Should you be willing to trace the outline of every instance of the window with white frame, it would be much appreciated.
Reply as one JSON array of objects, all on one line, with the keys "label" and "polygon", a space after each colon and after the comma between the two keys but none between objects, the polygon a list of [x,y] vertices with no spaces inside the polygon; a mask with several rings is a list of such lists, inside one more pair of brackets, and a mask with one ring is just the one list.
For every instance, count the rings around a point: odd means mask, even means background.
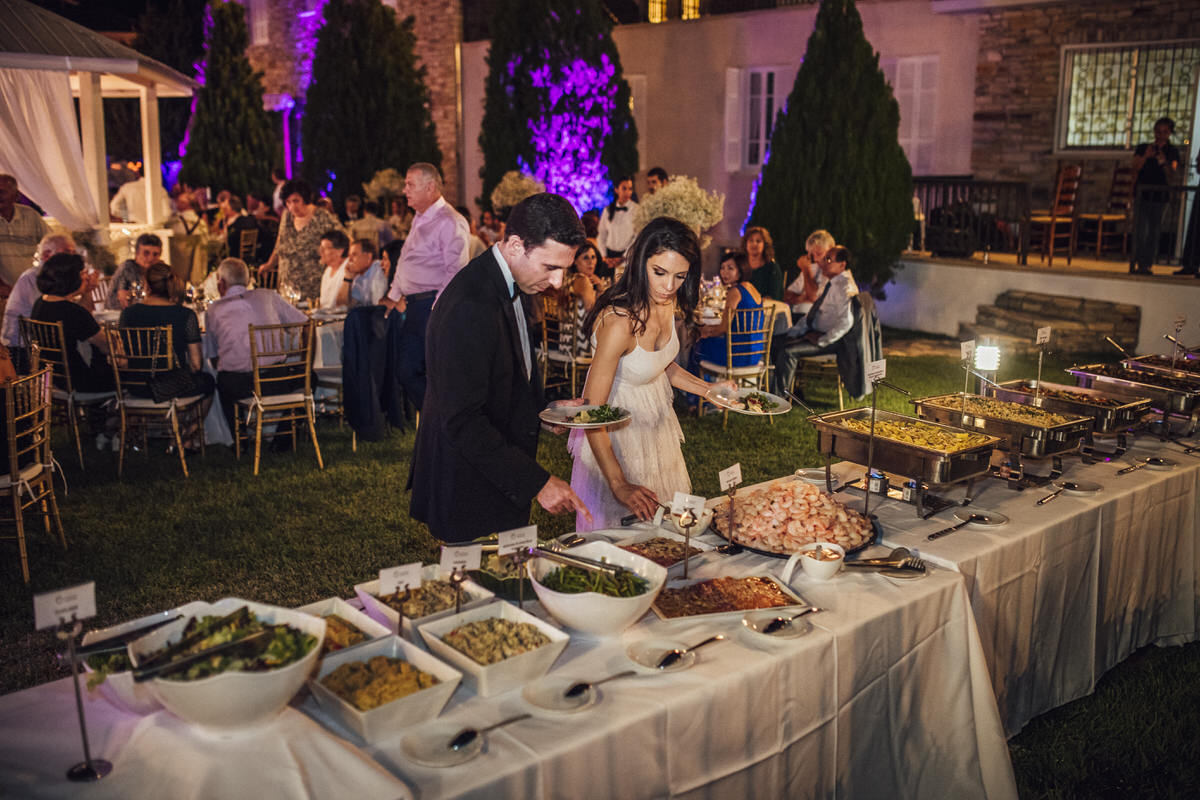
[{"label": "window with white frame", "polygon": [[251,45],[265,44],[269,42],[269,12],[267,0],[247,0],[247,13]]},{"label": "window with white frame", "polygon": [[1069,46],[1063,48],[1056,147],[1060,151],[1089,150],[1125,150],[1150,137],[1155,120],[1166,115],[1176,121],[1175,141],[1190,140],[1200,64],[1200,40],[1097,46]]},{"label": "window with white frame", "polygon": [[749,168],[760,167],[765,159],[769,144],[777,109],[778,70],[771,68],[754,68],[746,70],[745,78],[744,107],[745,129],[744,165]]},{"label": "window with white frame", "polygon": [[899,142],[904,150],[915,175],[931,174],[935,169],[934,161],[936,138],[936,105],[938,78],[938,55],[921,56],[886,59],[881,64],[886,79],[891,86],[900,110]]}]

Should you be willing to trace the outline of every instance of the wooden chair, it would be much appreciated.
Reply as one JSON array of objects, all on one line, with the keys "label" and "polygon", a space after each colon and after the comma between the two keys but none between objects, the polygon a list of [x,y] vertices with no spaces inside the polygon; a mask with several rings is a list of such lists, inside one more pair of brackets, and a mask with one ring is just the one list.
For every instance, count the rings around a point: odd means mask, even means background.
[{"label": "wooden chair", "polygon": [[237,257],[247,264],[251,264],[256,260],[255,257],[258,235],[258,229],[242,229],[240,233],[239,239],[236,251]]},{"label": "wooden chair", "polygon": [[107,276],[102,276],[98,281],[97,285],[92,291],[91,295],[93,303],[97,308],[102,308],[106,307],[111,286],[111,277]]},{"label": "wooden chair", "polygon": [[[328,407],[335,407],[338,415],[338,426],[340,431],[343,427],[345,422],[345,413],[343,375],[342,366],[333,366],[315,367],[313,371],[315,377],[317,388],[322,388],[333,392],[332,403],[330,397],[326,397],[321,401]],[[352,452],[357,452],[356,432],[352,428]]]},{"label": "wooden chair", "polygon": [[144,453],[149,453],[147,443],[150,424],[158,421],[170,429],[185,477],[189,476],[181,431],[181,420],[199,432],[201,454],[204,455],[204,395],[183,396],[160,402],[154,401],[148,385],[156,375],[176,369],[172,327],[119,328],[108,326],[106,332],[117,390],[116,401],[120,421],[119,438],[118,478],[123,475],[124,456],[133,424],[140,423]]},{"label": "wooden chair", "polygon": [[838,366],[836,353],[826,354],[800,358],[794,379],[794,387],[790,390],[798,397],[805,398],[803,388],[810,379],[814,378],[821,379],[832,377],[836,382],[839,410],[844,410],[844,386]]},{"label": "wooden chair", "polygon": [[[730,322],[730,330],[725,337],[726,349],[725,365],[701,359],[699,366],[701,377],[734,381],[739,387],[754,387],[764,392],[768,383],[770,361],[768,357],[773,332],[775,308],[771,306],[762,308],[735,309]],[[736,361],[749,361],[749,366],[733,366]],[[728,410],[723,412],[723,428],[727,426]],[[702,416],[705,402],[701,397],[699,411]],[[768,417],[772,425],[774,418]]]},{"label": "wooden chair", "polygon": [[279,285],[279,272],[277,268],[266,272],[258,272],[254,277],[254,288],[264,288],[278,291]]},{"label": "wooden chair", "polygon": [[556,386],[570,386],[571,398],[577,397],[580,389],[580,374],[590,366],[592,359],[590,348],[582,347],[578,337],[574,298],[569,298],[565,301],[555,292],[539,295],[542,312],[542,332],[541,343],[536,352],[544,390]]},{"label": "wooden chair", "polygon": [[1133,192],[1136,175],[1131,166],[1119,164],[1114,167],[1107,207],[1101,212],[1079,214],[1078,219],[1082,222],[1096,223],[1096,255],[1100,256],[1106,247],[1111,247],[1110,242],[1116,238],[1122,256],[1127,255],[1129,239],[1129,222],[1132,209]]},{"label": "wooden chair", "polygon": [[109,401],[115,396],[115,391],[89,392],[75,392],[67,362],[64,331],[61,322],[43,322],[22,317],[19,322],[22,339],[32,347],[36,344],[43,362],[52,369],[54,387],[52,391],[53,403],[62,407],[76,445],[80,469],[84,468],[83,452],[80,428],[80,415],[86,416],[87,409]]},{"label": "wooden chair", "polygon": [[[249,327],[253,376],[253,395],[238,402],[246,412],[246,426],[255,423],[255,451],[254,474],[258,475],[261,459],[262,433],[265,416],[270,414],[272,423],[293,422],[292,438],[293,450],[296,442],[295,423],[305,421],[312,439],[319,468],[323,470],[323,462],[315,429],[315,408],[312,390],[312,370],[314,327],[312,321],[303,323]],[[240,432],[241,417],[236,414],[234,436],[236,455],[240,460],[241,444]]]},{"label": "wooden chair", "polygon": [[28,586],[30,578],[25,536],[24,511],[35,505],[39,505],[47,535],[53,535],[52,520],[64,551],[67,546],[53,486],[53,460],[50,448],[50,426],[52,407],[51,381],[52,371],[48,366],[3,386],[8,464],[7,472],[0,474],[0,495],[9,498],[16,532],[14,537],[18,544],[24,582]]},{"label": "wooden chair", "polygon": [[1082,167],[1076,164],[1067,164],[1060,168],[1057,176],[1053,205],[1045,214],[1034,213],[1029,217],[1030,247],[1036,246],[1040,251],[1042,261],[1048,261],[1047,265],[1052,267],[1054,255],[1061,249],[1065,250],[1069,266],[1076,244],[1076,206],[1078,198]]}]

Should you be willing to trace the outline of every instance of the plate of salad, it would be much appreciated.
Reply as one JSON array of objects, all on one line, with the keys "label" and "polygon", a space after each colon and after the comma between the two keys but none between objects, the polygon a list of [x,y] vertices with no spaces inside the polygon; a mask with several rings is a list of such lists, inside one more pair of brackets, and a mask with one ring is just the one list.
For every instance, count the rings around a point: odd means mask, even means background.
[{"label": "plate of salad", "polygon": [[632,416],[628,410],[606,404],[598,405],[562,406],[544,409],[539,415],[541,420],[550,424],[571,428],[588,429],[605,427],[624,422]]},{"label": "plate of salad", "polygon": [[725,388],[714,390],[708,399],[720,407],[743,414],[760,416],[784,414],[791,410],[791,402],[782,397],[750,386],[735,391]]}]

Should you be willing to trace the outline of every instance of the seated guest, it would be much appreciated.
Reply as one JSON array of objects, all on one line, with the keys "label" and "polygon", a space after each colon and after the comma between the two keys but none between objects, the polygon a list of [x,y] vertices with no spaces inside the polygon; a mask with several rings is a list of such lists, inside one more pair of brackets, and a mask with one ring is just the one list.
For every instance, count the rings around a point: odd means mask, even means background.
[{"label": "seated guest", "polygon": [[[583,333],[583,321],[595,304],[598,296],[611,285],[611,281],[597,275],[597,266],[603,262],[597,247],[588,240],[583,245],[578,249],[572,265],[569,269],[561,290],[556,290],[552,288],[546,291],[558,291],[562,304],[562,314],[572,314],[572,322],[576,338],[576,354],[581,355],[591,355],[593,347],[590,338]],[[571,344],[569,340],[562,339],[559,343],[560,351],[570,353]]]},{"label": "seated guest", "polygon": [[[30,316],[34,304],[41,294],[37,286],[37,278],[41,266],[51,257],[59,253],[75,253],[74,241],[69,236],[61,234],[49,234],[42,239],[37,248],[36,265],[25,271],[17,280],[4,308],[2,325],[0,329],[0,343],[9,348],[13,362],[21,373],[27,372],[27,347],[20,337],[19,318]],[[93,307],[92,291],[98,282],[98,274],[93,270],[85,270],[83,274],[83,290],[78,301],[80,306],[90,312]]]},{"label": "seated guest", "polygon": [[318,252],[324,267],[321,281],[320,296],[320,307],[324,309],[332,308],[337,305],[337,296],[346,274],[347,259],[349,244],[348,238],[342,231],[334,229],[322,234],[318,248]]},{"label": "seated guest", "polygon": [[162,253],[162,241],[157,235],[147,233],[139,236],[136,241],[134,258],[126,261],[117,270],[111,280],[108,299],[106,304],[109,309],[123,309],[136,300],[136,295],[140,287],[144,291],[145,279],[145,270],[151,265],[160,261]]},{"label": "seated guest", "polygon": [[471,215],[467,206],[455,206],[455,210],[468,222],[468,260],[472,260],[486,250],[488,246],[484,240],[479,236],[475,220]]},{"label": "seated guest", "polygon": [[373,201],[367,201],[363,206],[363,213],[361,217],[347,226],[350,239],[370,239],[376,247],[384,246],[391,242],[395,237],[389,224],[378,216],[379,210],[378,204]]},{"label": "seated guest", "polygon": [[[38,321],[62,323],[67,364],[74,390],[78,392],[99,392],[112,390],[114,384],[111,369],[104,356],[108,346],[103,331],[91,314],[75,302],[83,290],[83,277],[84,262],[81,256],[71,253],[60,253],[49,258],[42,267],[37,279],[37,286],[43,295],[33,304],[30,318]],[[88,353],[86,358],[81,350]]]},{"label": "seated guest", "polygon": [[259,232],[254,261],[255,265],[266,262],[274,250],[279,228],[279,218],[273,214],[270,196],[250,192],[247,196],[247,210],[256,223]]},{"label": "seated guest", "polygon": [[348,226],[352,223],[363,218],[362,202],[362,198],[354,193],[345,198],[343,206],[343,213],[338,216],[343,226]]},{"label": "seated guest", "polygon": [[[735,346],[748,347],[756,344],[761,345],[765,338],[763,333],[756,334],[740,332],[734,313],[737,309],[763,309],[762,297],[756,287],[746,278],[748,271],[748,262],[746,254],[739,251],[734,251],[725,255],[720,265],[719,276],[726,289],[726,300],[721,321],[714,324],[700,326],[700,338],[692,353],[692,360],[697,367],[701,360],[726,366],[727,354],[727,336],[731,336]],[[751,366],[761,362],[762,356],[735,355],[732,367]],[[752,325],[762,328],[762,319],[760,315],[753,315]]]},{"label": "seated guest", "polygon": [[746,253],[750,272],[747,277],[758,290],[762,297],[782,301],[784,291],[782,271],[776,262],[773,244],[770,234],[765,228],[758,226],[747,228],[742,239],[742,251]]},{"label": "seated guest", "polygon": [[796,262],[796,270],[790,270],[785,278],[787,285],[783,299],[791,308],[794,314],[806,314],[819,296],[824,287],[826,280],[821,273],[819,266],[826,253],[836,245],[833,236],[827,231],[822,229],[813,232],[806,241],[806,254],[799,257]]},{"label": "seated guest", "polygon": [[376,258],[376,247],[367,239],[360,239],[351,243],[344,276],[338,290],[335,305],[353,307],[374,305],[387,291],[387,279],[386,254],[382,261]]},{"label": "seated guest", "polygon": [[226,201],[227,210],[224,223],[225,237],[228,251],[235,254],[240,252],[242,233],[248,231],[253,231],[257,234],[255,242],[255,253],[250,254],[253,259],[258,249],[258,238],[262,236],[257,219],[246,212],[239,197],[231,194]]},{"label": "seated guest", "polygon": [[[198,319],[194,311],[181,305],[183,284],[167,265],[160,262],[150,266],[146,273],[147,296],[142,302],[131,305],[122,311],[119,320],[119,328],[171,327],[176,366],[185,368],[192,373],[192,388],[180,392],[177,396],[211,395],[215,384],[211,375],[202,371],[202,338]],[[147,391],[138,386],[139,390],[130,393],[148,395]]]},{"label": "seated guest", "polygon": [[408,206],[404,195],[391,198],[387,222],[393,233],[395,240],[404,240],[410,232],[415,212]]},{"label": "seated guest", "polygon": [[821,274],[827,279],[826,285],[806,316],[790,328],[774,350],[774,393],[781,395],[790,389],[800,358],[831,353],[837,350],[838,343],[854,326],[851,300],[859,293],[850,270],[850,253],[845,247],[836,246],[825,254],[820,263]]},{"label": "seated guest", "polygon": [[[235,258],[225,258],[218,267],[218,289],[221,299],[212,304],[206,312],[206,353],[217,361],[217,382],[222,410],[232,431],[237,400],[253,396],[253,366],[251,360],[249,326],[302,323],[307,321],[306,315],[292,306],[274,290],[264,289],[247,290],[249,271],[244,262]],[[295,390],[281,382],[277,391],[282,392]]]},{"label": "seated guest", "polygon": [[484,210],[481,214],[476,233],[484,242],[486,246],[490,247],[503,239],[503,226],[496,218],[495,214],[490,210]]}]

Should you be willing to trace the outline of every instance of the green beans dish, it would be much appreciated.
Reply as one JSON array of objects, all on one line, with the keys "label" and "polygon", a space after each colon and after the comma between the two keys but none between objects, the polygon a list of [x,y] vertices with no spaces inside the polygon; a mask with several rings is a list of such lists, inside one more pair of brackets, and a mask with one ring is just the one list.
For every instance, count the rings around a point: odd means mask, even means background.
[{"label": "green beans dish", "polygon": [[649,581],[634,573],[626,570],[612,576],[604,573],[573,566],[562,566],[554,569],[539,581],[545,587],[558,592],[574,594],[588,592],[593,592],[614,597],[628,598],[644,594],[649,589]]}]

